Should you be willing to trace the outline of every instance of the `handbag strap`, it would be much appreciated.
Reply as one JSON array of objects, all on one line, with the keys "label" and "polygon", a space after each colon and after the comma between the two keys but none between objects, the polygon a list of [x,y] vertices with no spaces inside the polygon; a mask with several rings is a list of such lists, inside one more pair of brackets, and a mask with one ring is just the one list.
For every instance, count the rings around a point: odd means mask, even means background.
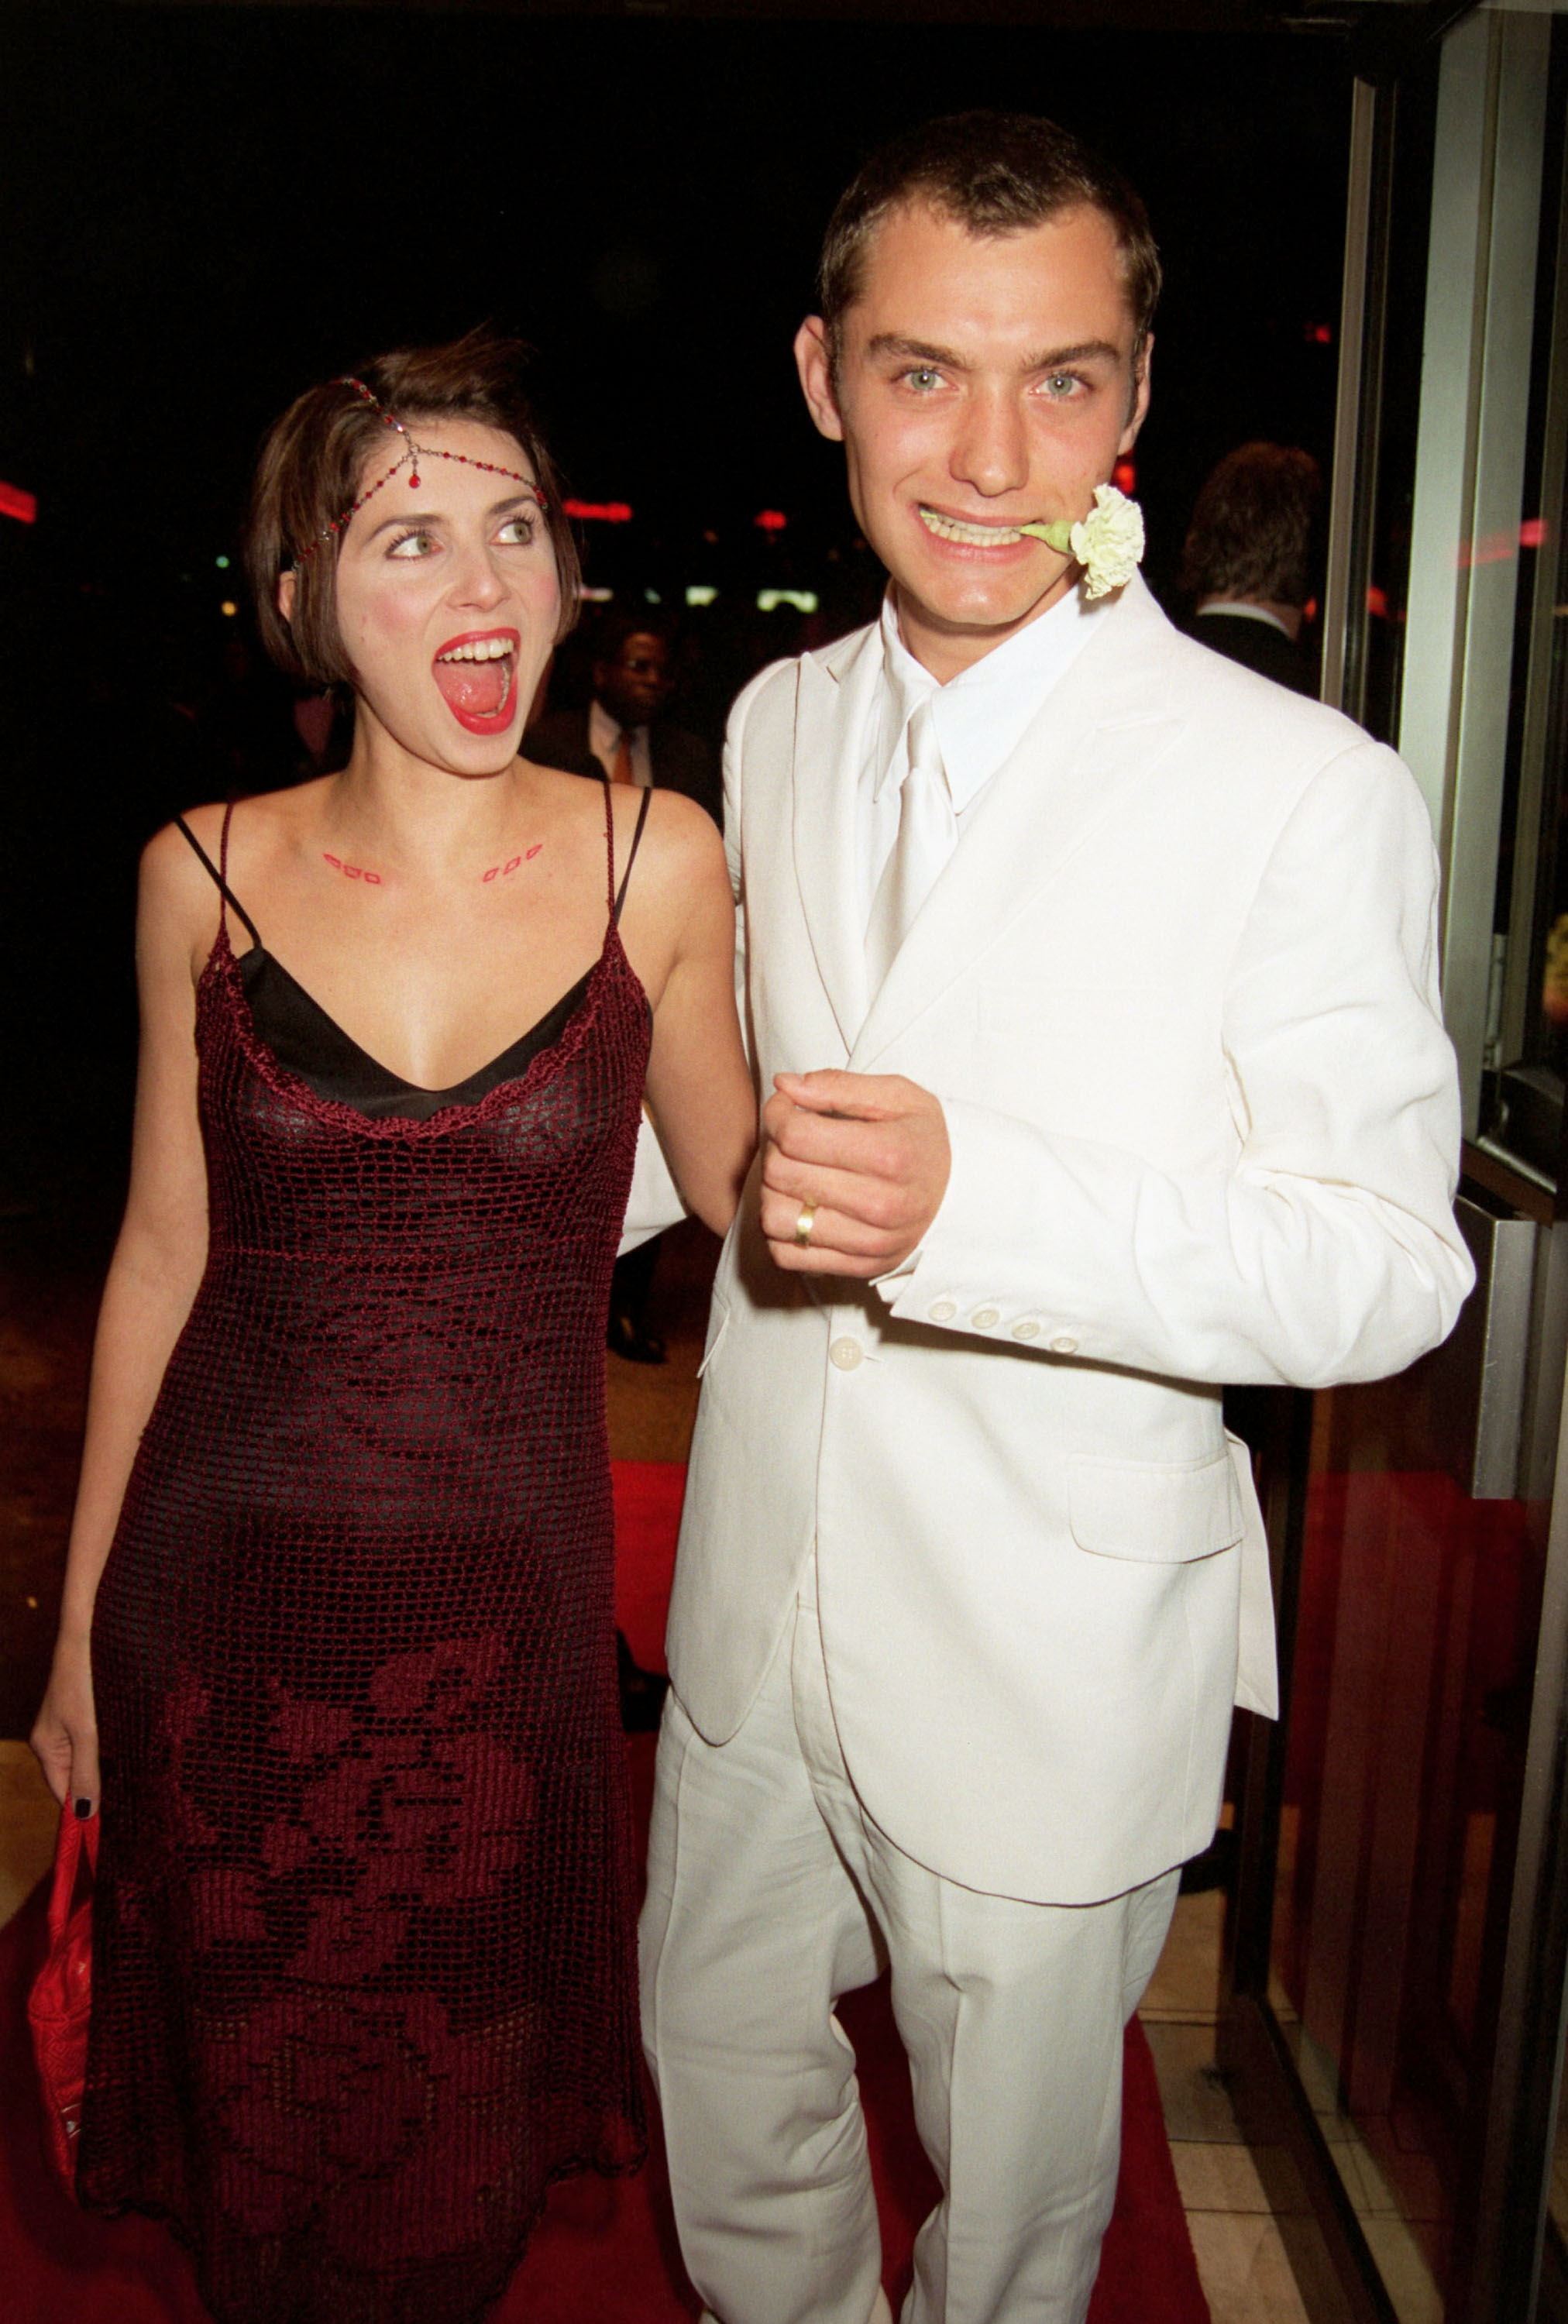
[{"label": "handbag strap", "polygon": [[72,1801],[68,1797],[61,1811],[48,1913],[48,1932],[51,1947],[61,1940],[70,1915],[84,1855],[89,1881],[96,1876],[99,1831],[98,1815],[85,1819],[77,1817]]}]

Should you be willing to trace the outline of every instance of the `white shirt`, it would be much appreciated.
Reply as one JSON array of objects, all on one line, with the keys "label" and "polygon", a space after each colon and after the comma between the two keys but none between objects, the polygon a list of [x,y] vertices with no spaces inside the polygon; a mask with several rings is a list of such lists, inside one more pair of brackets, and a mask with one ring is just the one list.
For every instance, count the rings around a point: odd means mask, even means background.
[{"label": "white shirt", "polygon": [[628,739],[634,780],[641,788],[651,787],[652,778],[647,724],[623,728],[595,697],[591,701],[588,715],[588,746],[608,775],[613,776],[616,753],[623,732]]},{"label": "white shirt", "polygon": [[862,918],[869,919],[872,898],[899,831],[899,780],[906,767],[906,725],[912,708],[929,695],[961,845],[969,813],[992,777],[1017,748],[1025,732],[1102,617],[1111,600],[1091,604],[1078,588],[942,687],[909,650],[899,633],[894,591],[889,587],[881,619],[883,666],[862,742],[857,813],[860,888]]},{"label": "white shirt", "polygon": [[1286,622],[1276,614],[1261,605],[1250,601],[1216,599],[1203,604],[1197,608],[1198,618],[1212,615],[1250,619],[1272,626],[1293,642],[1291,632]]}]

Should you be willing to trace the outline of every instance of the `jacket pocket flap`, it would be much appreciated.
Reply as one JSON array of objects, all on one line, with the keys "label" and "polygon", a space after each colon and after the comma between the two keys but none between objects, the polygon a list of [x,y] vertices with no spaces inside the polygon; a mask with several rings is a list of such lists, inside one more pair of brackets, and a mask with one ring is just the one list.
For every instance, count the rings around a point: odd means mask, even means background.
[{"label": "jacket pocket flap", "polygon": [[1144,1563],[1184,1563],[1208,1556],[1235,1545],[1243,1536],[1244,1517],[1231,1460],[1228,1451],[1195,1463],[1139,1462],[1075,1456],[1069,1465],[1069,1518],[1074,1539],[1080,1547],[1094,1554]]}]

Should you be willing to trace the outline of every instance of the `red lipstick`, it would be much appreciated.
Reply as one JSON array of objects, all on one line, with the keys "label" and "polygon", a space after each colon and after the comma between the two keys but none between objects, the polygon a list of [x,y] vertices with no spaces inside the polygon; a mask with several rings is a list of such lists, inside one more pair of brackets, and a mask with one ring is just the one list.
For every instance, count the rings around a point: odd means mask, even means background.
[{"label": "red lipstick", "polygon": [[435,682],[452,715],[466,731],[487,737],[502,733],[513,723],[518,710],[515,679],[521,641],[519,633],[511,628],[470,631],[450,638],[437,650],[432,665]]}]

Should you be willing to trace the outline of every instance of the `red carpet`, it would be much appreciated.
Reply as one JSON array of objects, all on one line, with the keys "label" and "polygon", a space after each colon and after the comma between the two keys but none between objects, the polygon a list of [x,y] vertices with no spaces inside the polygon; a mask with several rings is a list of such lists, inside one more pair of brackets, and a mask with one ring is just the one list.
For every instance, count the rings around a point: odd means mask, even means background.
[{"label": "red carpet", "polygon": [[[78,2212],[54,2183],[43,2162],[23,2001],[42,1930],[42,1888],[0,1936],[0,2301],[8,2324],[208,2324],[184,2255],[161,2228],[142,2219],[104,2222]],[[687,2324],[700,2307],[681,2268],[658,2147],[647,2170],[629,2181],[579,2181],[556,2190],[527,2258],[490,2324]],[[1149,2048],[1135,2020],[1126,2049],[1124,2154],[1116,2212],[1108,2236],[1089,2324],[1209,2324],[1168,2150]],[[885,2276],[896,2307],[909,2281],[912,2238],[936,2190],[910,2119],[908,2080],[883,1984],[847,1998],[839,2013],[857,2048],[884,2239]],[[619,1618],[636,1658],[645,1666],[662,1667],[661,1634],[685,1471],[674,1464],[616,1463]],[[653,1738],[628,1740],[634,1794],[644,1821],[651,1784]]]}]

